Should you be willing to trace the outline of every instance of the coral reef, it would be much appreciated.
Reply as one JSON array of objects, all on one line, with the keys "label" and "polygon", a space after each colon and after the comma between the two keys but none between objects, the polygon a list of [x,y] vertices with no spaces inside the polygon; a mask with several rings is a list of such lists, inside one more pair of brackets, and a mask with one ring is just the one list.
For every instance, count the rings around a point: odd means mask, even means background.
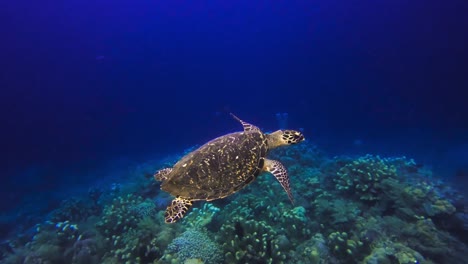
[{"label": "coral reef", "polygon": [[108,188],[92,188],[81,197],[68,199],[37,225],[0,244],[0,263],[88,264],[101,263],[156,263],[163,264],[182,263],[186,264],[215,263],[308,263],[317,264],[354,263],[358,264],[397,263],[403,264],[464,263],[468,252],[468,207],[464,198],[428,168],[404,157],[380,157],[376,155],[328,157],[315,146],[305,142],[305,144],[273,151],[272,158],[282,160],[288,168],[296,204],[291,204],[280,185],[267,173],[261,174],[255,182],[229,198],[210,202],[195,202],[191,211],[180,223],[169,225],[164,223],[164,211],[171,197],[158,191],[158,186],[146,174],[170,161],[149,162],[128,170],[126,178]]},{"label": "coral reef", "polygon": [[102,255],[102,251],[97,242],[99,238],[93,235],[81,233],[77,225],[68,221],[55,223],[47,220],[44,224],[37,225],[35,234],[30,241],[26,243],[23,247],[13,248],[13,253],[4,258],[2,263],[48,263],[52,264],[57,263],[66,263],[79,264],[84,263],[91,264],[98,263]]}]

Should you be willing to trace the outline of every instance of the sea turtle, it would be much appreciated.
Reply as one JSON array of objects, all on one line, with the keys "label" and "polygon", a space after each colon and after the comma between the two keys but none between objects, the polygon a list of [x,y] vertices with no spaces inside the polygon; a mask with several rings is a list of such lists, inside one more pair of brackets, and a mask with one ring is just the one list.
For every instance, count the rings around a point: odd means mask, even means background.
[{"label": "sea turtle", "polygon": [[257,127],[243,121],[231,113],[231,115],[243,125],[244,131],[227,134],[214,139],[186,155],[171,168],[165,168],[158,171],[154,174],[155,180],[162,181],[161,189],[176,197],[167,208],[165,218],[165,223],[174,223],[183,217],[191,206],[193,201],[202,200],[210,201],[226,197],[235,193],[249,184],[262,172],[269,172],[274,175],[286,192],[292,203],[294,198],[291,193],[289,179],[286,169],[279,161],[267,159],[266,156],[271,149],[281,146],[295,144],[304,140],[303,133],[292,130],[279,130],[269,134],[265,134]]}]

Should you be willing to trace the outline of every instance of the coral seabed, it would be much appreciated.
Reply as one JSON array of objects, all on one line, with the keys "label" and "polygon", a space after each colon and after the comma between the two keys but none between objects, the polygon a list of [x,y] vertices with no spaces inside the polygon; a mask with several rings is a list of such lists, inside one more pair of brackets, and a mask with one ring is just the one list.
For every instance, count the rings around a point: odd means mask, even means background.
[{"label": "coral seabed", "polygon": [[381,157],[374,155],[355,157],[346,156],[329,158],[309,142],[298,146],[274,150],[271,154],[272,158],[283,162],[288,169],[296,202],[292,205],[281,187],[271,175],[265,173],[243,190],[227,198],[210,202],[196,202],[185,218],[176,224],[164,224],[164,208],[172,198],[159,190],[158,183],[145,176],[162,167],[160,162],[143,164],[130,173],[132,182],[122,181],[107,189],[93,188],[85,195],[68,199],[33,228],[17,227],[16,234],[0,244],[0,263],[42,264],[146,263],[203,263],[207,264],[226,263],[358,263],[366,264],[464,263],[468,252],[468,209],[462,196],[426,168],[405,157]]}]

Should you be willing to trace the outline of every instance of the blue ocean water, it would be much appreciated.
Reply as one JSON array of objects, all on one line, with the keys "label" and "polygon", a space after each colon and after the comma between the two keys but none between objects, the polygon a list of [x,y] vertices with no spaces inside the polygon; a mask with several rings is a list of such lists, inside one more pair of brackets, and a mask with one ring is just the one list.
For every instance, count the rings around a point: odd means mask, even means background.
[{"label": "blue ocean water", "polygon": [[[468,70],[468,3],[464,1],[278,1],[69,1],[58,3],[3,1],[0,5],[0,72],[1,174],[0,194],[0,263],[399,263],[460,263],[467,254],[468,214],[465,197],[468,191],[468,108],[467,104]],[[307,141],[294,147],[272,151],[271,156],[283,163],[289,172],[296,203],[292,206],[273,176],[262,175],[245,189],[225,199],[194,203],[191,217],[172,225],[165,224],[163,214],[172,199],[151,176],[158,170],[172,165],[180,158],[213,138],[243,129],[229,112],[269,133],[281,128],[302,131]],[[120,216],[135,219],[124,225],[111,222]],[[259,234],[268,238],[265,247],[254,244]],[[368,174],[376,184],[358,180]],[[290,224],[309,231],[298,234]],[[110,230],[105,226],[109,221],[120,228]],[[378,233],[394,237],[393,241],[384,240]],[[406,228],[420,233],[396,232]],[[343,208],[350,208],[348,213],[338,214]],[[201,242],[207,245],[205,249],[196,248]],[[355,196],[346,192],[351,187]],[[122,245],[135,245],[130,250]]]}]

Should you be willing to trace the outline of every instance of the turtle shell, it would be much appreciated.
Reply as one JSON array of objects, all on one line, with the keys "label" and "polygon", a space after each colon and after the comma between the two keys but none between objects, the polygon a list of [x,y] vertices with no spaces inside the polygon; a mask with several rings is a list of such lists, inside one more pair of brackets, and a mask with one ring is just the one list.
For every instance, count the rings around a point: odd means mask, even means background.
[{"label": "turtle shell", "polygon": [[192,200],[206,200],[208,201],[225,197],[230,195],[240,190],[254,180],[261,173],[264,163],[264,159],[268,151],[266,136],[259,131],[247,131],[228,134],[214,139],[192,152],[188,154],[175,164],[169,178],[162,183],[161,188],[170,194]]}]

